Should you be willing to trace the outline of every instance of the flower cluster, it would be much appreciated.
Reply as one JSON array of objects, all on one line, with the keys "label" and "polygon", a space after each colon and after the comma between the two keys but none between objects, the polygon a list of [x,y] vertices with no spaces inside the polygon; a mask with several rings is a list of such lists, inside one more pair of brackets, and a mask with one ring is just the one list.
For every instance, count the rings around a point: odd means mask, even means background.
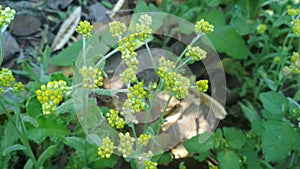
[{"label": "flower cluster", "polygon": [[267,29],[267,25],[265,24],[262,24],[258,25],[256,30],[258,34],[259,33],[260,34],[264,34]]},{"label": "flower cluster", "polygon": [[124,102],[123,109],[124,111],[128,113],[129,112],[131,113],[140,112],[140,111],[145,109],[146,103],[144,100],[144,99],[147,95],[147,93],[143,88],[143,82],[140,82],[136,84],[129,88],[129,91],[127,95],[128,99]]},{"label": "flower cluster", "polygon": [[109,24],[110,29],[109,30],[111,34],[113,37],[117,38],[121,37],[126,30],[127,28],[125,24],[120,22],[121,21],[114,21],[110,23]]},{"label": "flower cluster", "polygon": [[8,7],[6,7],[3,11],[1,4],[0,7],[0,27],[1,31],[4,31],[5,25],[9,25],[14,18],[14,17],[16,13],[16,11],[15,10]]},{"label": "flower cluster", "polygon": [[85,20],[86,21],[80,21],[80,22],[77,28],[76,27],[76,32],[82,35],[87,39],[91,37],[91,31],[93,30],[93,26],[89,23],[91,22],[89,22]]},{"label": "flower cluster", "polygon": [[12,73],[9,69],[5,68],[2,68],[1,72],[0,70],[0,94],[1,96],[4,92],[5,91],[4,88],[7,88],[12,89],[8,87],[10,87],[13,83],[12,91],[13,89],[13,92],[18,93],[22,91],[24,91],[25,87],[24,86],[21,82],[15,83],[15,79]]},{"label": "flower cluster", "polygon": [[98,148],[98,155],[102,158],[110,158],[110,157],[113,152],[114,148],[114,142],[111,141],[109,137],[106,137],[102,139],[102,146]]},{"label": "flower cluster", "polygon": [[132,83],[137,81],[137,76],[136,78],[137,70],[138,70],[137,66],[133,66],[126,68],[120,75],[122,81],[126,83]]},{"label": "flower cluster", "polygon": [[296,19],[292,21],[292,29],[296,36],[300,36],[300,19]]},{"label": "flower cluster", "polygon": [[63,95],[67,92],[68,88],[66,82],[62,80],[58,81],[51,81],[47,83],[47,85],[42,84],[40,89],[36,90],[36,93],[38,101],[42,104],[42,109],[44,114],[51,114],[55,112],[56,110],[57,105],[62,101],[63,97]]},{"label": "flower cluster", "polygon": [[89,67],[83,66],[83,67],[79,69],[79,73],[82,75],[83,79],[83,88],[95,89],[96,88],[103,86],[103,79],[104,79],[102,75],[103,74],[102,71],[97,68],[90,66]]},{"label": "flower cluster", "polygon": [[145,169],[156,169],[158,164],[157,162],[153,162],[149,160],[145,160],[144,163]]},{"label": "flower cluster", "polygon": [[200,19],[202,20],[196,22],[195,28],[195,32],[198,33],[202,32],[207,33],[213,32],[214,26],[212,25],[208,22],[203,19]]},{"label": "flower cluster", "polygon": [[187,52],[185,54],[186,57],[192,57],[194,61],[198,61],[206,58],[207,52],[199,47],[199,46],[194,47],[188,46],[187,47]]},{"label": "flower cluster", "polygon": [[292,8],[289,8],[287,11],[288,15],[292,16],[296,16],[300,14],[300,8],[296,9]]},{"label": "flower cluster", "polygon": [[206,92],[208,88],[208,80],[198,80],[196,83],[197,89],[201,92]]},{"label": "flower cluster", "polygon": [[171,91],[175,93],[175,97],[178,99],[180,99],[184,98],[188,95],[188,91],[190,87],[190,80],[175,71],[175,66],[174,62],[167,60],[163,57],[162,57],[158,59],[159,66],[157,74],[163,80],[165,85],[165,89],[168,91]]},{"label": "flower cluster", "polygon": [[130,155],[132,151],[132,147],[134,143],[135,139],[130,136],[129,132],[124,133],[126,134],[120,133],[119,134],[120,143],[117,150],[121,153],[122,153],[124,158],[125,158]]},{"label": "flower cluster", "polygon": [[9,69],[5,68],[1,68],[3,69],[0,72],[0,86],[6,87],[10,87],[11,84],[15,82],[15,79],[12,73]]},{"label": "flower cluster", "polygon": [[152,34],[153,30],[151,29],[152,21],[152,17],[147,14],[144,14],[139,17],[138,23],[136,23],[136,32],[138,33],[135,33],[139,36],[139,40],[143,42]]},{"label": "flower cluster", "polygon": [[146,146],[151,138],[151,135],[147,134],[141,134],[137,140],[137,144],[141,145]]},{"label": "flower cluster", "polygon": [[291,72],[294,74],[300,74],[300,54],[296,52],[293,52],[293,54],[290,59],[290,60],[292,63],[289,68],[290,68]]},{"label": "flower cluster", "polygon": [[136,59],[137,53],[134,51],[137,44],[135,41],[135,34],[132,34],[128,36],[130,37],[126,37],[121,40],[118,41],[119,46],[119,50],[122,54],[122,58],[125,62],[128,67],[131,67],[138,64],[138,60]]},{"label": "flower cluster", "polygon": [[120,111],[116,110],[111,109],[110,112],[111,113],[106,113],[107,120],[110,126],[112,127],[116,127],[117,129],[121,129],[123,128],[125,124],[124,119],[119,117],[118,114],[119,116],[119,112]]}]

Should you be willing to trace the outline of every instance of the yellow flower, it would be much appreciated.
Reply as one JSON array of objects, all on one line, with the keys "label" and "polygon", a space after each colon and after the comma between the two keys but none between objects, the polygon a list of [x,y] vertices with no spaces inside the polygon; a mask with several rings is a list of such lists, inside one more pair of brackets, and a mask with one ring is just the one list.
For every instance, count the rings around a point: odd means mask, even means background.
[{"label": "yellow flower", "polygon": [[300,36],[300,19],[296,19],[292,21],[292,29],[296,36]]},{"label": "yellow flower", "polygon": [[118,114],[119,116],[119,112],[120,111],[111,109],[110,112],[111,113],[106,113],[107,121],[111,127],[116,127],[117,129],[121,129],[123,128],[125,124],[124,119],[119,117]]},{"label": "yellow flower", "polygon": [[120,22],[121,21],[114,21],[110,23],[109,24],[110,30],[109,30],[112,36],[116,38],[117,38],[121,37],[126,30],[127,28],[125,24]]},{"label": "yellow flower", "polygon": [[260,26],[259,24],[256,30],[257,30],[257,33],[261,34],[265,33],[265,32],[267,29],[267,25],[264,24],[260,24]]},{"label": "yellow flower", "polygon": [[106,137],[102,139],[102,146],[98,148],[98,155],[102,158],[110,158],[110,157],[113,152],[114,148],[114,142],[111,141],[109,137]]},{"label": "yellow flower", "polygon": [[82,75],[83,79],[83,88],[95,89],[96,88],[103,86],[103,81],[104,79],[102,75],[103,74],[102,71],[97,68],[90,66],[89,67],[83,66],[83,67],[79,69],[79,73]]},{"label": "yellow flower", "polygon": [[194,47],[188,46],[187,47],[187,51],[185,55],[187,57],[192,57],[194,61],[198,61],[206,58],[207,52],[199,47],[199,46]]},{"label": "yellow flower", "polygon": [[91,22],[89,22],[85,20],[86,21],[80,21],[80,22],[77,28],[76,27],[76,32],[82,35],[87,39],[91,37],[91,33],[93,29],[93,26],[89,23]]},{"label": "yellow flower", "polygon": [[0,70],[0,86],[6,87],[10,87],[10,86],[14,81],[15,83],[15,79],[12,73],[9,69],[5,68],[2,68],[1,72]]},{"label": "yellow flower", "polygon": [[202,92],[206,92],[208,89],[208,80],[200,80],[196,82],[196,85],[199,91]]},{"label": "yellow flower", "polygon": [[13,91],[16,93],[23,91],[25,90],[23,89],[25,89],[23,84],[20,82],[16,83],[15,83],[13,87]]},{"label": "yellow flower", "polygon": [[207,33],[213,32],[214,28],[215,27],[208,22],[203,19],[200,19],[202,20],[196,22],[195,28],[195,32],[198,33],[202,32]]},{"label": "yellow flower", "polygon": [[6,7],[3,11],[1,4],[0,6],[0,30],[3,31],[2,28],[4,28],[5,25],[9,25],[14,18],[14,17],[16,13],[16,11],[15,10],[8,7]]},{"label": "yellow flower", "polygon": [[119,134],[120,143],[117,150],[121,153],[122,153],[122,154],[124,158],[128,157],[131,153],[132,151],[132,147],[134,142],[134,138],[131,137],[129,133],[129,132],[124,133],[126,134],[120,133]]}]

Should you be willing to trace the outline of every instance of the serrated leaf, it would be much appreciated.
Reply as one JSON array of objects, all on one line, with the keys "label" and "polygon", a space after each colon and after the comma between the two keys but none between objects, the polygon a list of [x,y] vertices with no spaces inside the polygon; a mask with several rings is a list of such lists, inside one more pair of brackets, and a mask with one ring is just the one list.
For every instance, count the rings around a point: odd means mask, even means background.
[{"label": "serrated leaf", "polygon": [[234,149],[238,149],[242,148],[242,147],[246,142],[246,138],[241,130],[238,130],[235,128],[224,127],[223,130],[226,141],[229,145],[230,147]]},{"label": "serrated leaf", "polygon": [[270,113],[268,114],[264,114],[265,117],[269,119],[280,119],[284,117],[284,114],[287,108],[287,100],[283,94],[282,93],[278,93],[271,91],[269,92],[261,93],[259,96],[260,99],[263,104],[264,109]]},{"label": "serrated leaf", "polygon": [[60,49],[68,42],[72,35],[75,31],[78,24],[80,20],[81,14],[81,7],[77,7],[74,11],[64,22],[60,28],[56,36],[53,41],[52,46],[51,44],[53,52],[54,51]]},{"label": "serrated leaf", "polygon": [[238,34],[237,33],[233,27],[229,26],[223,26],[225,27],[217,28],[217,26],[213,32],[207,35],[208,38],[214,46],[218,52],[222,52],[225,53],[233,58],[238,59],[246,59],[248,56],[248,50],[246,45],[245,42],[242,37]]},{"label": "serrated leaf", "polygon": [[32,125],[37,128],[38,127],[38,123],[35,119],[31,117],[26,115],[22,115],[22,120],[23,122],[27,122],[31,124]]},{"label": "serrated leaf", "polygon": [[65,144],[75,149],[77,154],[78,154],[82,161],[84,161],[85,157],[85,145],[84,141],[85,142],[82,138],[76,137],[65,137],[63,140],[64,144]]},{"label": "serrated leaf", "polygon": [[262,137],[262,147],[263,153],[267,162],[274,162],[283,160],[289,153],[293,148],[296,142],[296,139],[298,135],[299,135],[291,125],[287,122],[271,120],[264,123],[265,131],[264,135]]},{"label": "serrated leaf", "polygon": [[217,159],[219,163],[219,167],[222,169],[240,169],[240,159],[238,155],[234,152],[229,150],[224,150],[226,151],[222,151],[218,153],[217,158]]},{"label": "serrated leaf", "polygon": [[5,156],[10,153],[14,151],[23,150],[27,149],[26,148],[26,147],[20,144],[16,144],[5,148],[2,153],[3,156]]},{"label": "serrated leaf", "polygon": [[209,133],[205,132],[205,133],[200,134],[184,142],[183,143],[184,147],[186,148],[189,153],[198,153],[200,154],[208,151],[209,150],[214,148],[214,138],[209,136],[211,136],[211,133]]},{"label": "serrated leaf", "polygon": [[53,155],[55,154],[57,147],[56,145],[52,145],[50,146],[44,151],[42,153],[39,157],[38,161],[37,162],[38,166],[43,166],[44,162],[48,159]]},{"label": "serrated leaf", "polygon": [[4,150],[3,149],[12,145],[18,140],[18,136],[17,134],[13,134],[11,133],[15,133],[17,132],[15,128],[11,122],[7,121],[6,126],[5,124],[4,134],[1,138],[1,147],[0,149]]},{"label": "serrated leaf", "polygon": [[38,100],[36,96],[31,96],[33,97],[30,97],[26,104],[26,110],[29,115],[34,118],[35,118],[42,114],[42,108],[41,104]]},{"label": "serrated leaf", "polygon": [[75,61],[79,54],[82,48],[82,40],[79,40],[75,42],[74,43],[63,50],[58,54],[54,56],[51,60],[51,62],[53,65],[60,66],[72,66],[72,62],[73,60]]},{"label": "serrated leaf", "polygon": [[52,117],[54,116],[48,115],[50,116],[39,116],[37,119],[39,126],[38,128],[29,128],[27,132],[28,134],[28,138],[34,141],[39,144],[40,143],[48,137],[52,138],[61,137],[68,135],[70,133],[66,125],[60,122],[55,119],[56,116]]}]

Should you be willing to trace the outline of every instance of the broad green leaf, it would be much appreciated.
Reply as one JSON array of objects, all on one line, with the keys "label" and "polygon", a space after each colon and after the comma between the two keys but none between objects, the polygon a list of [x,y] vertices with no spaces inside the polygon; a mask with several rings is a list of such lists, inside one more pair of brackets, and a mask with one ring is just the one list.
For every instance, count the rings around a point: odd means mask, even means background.
[{"label": "broad green leaf", "polygon": [[229,26],[225,26],[220,28],[216,27],[215,28],[214,32],[208,34],[207,36],[218,52],[222,52],[225,53],[233,58],[238,59],[246,59],[248,56],[248,50],[244,40],[243,39],[235,30],[233,27]]},{"label": "broad green leaf", "polygon": [[194,159],[199,161],[200,162],[204,161],[207,157],[211,155],[211,152],[209,151],[205,152],[204,152],[198,155],[194,155],[193,157]]},{"label": "broad green leaf", "polygon": [[208,0],[208,1],[207,5],[211,7],[216,6],[217,6],[223,1],[221,0]]},{"label": "broad green leaf", "polygon": [[39,126],[38,128],[29,128],[27,132],[28,134],[28,138],[34,141],[39,144],[41,142],[47,138],[48,137],[53,138],[62,137],[67,135],[70,133],[66,125],[58,121],[54,115],[48,115],[46,116],[39,116],[37,119]]},{"label": "broad green leaf", "polygon": [[210,133],[202,133],[184,142],[183,143],[184,147],[186,148],[188,152],[193,153],[198,153],[200,154],[208,151],[209,150],[214,148],[214,140]]},{"label": "broad green leaf", "polygon": [[51,62],[53,65],[60,66],[72,66],[72,60],[76,60],[76,59],[80,53],[82,49],[82,40],[79,40],[75,42],[74,43],[63,50],[58,54],[54,56],[51,60]]},{"label": "broad green leaf", "polygon": [[226,127],[224,128],[223,129],[224,135],[227,142],[231,148],[238,149],[242,148],[242,147],[246,142],[246,138],[242,131],[240,130],[235,129],[237,128],[232,128]]},{"label": "broad green leaf", "polygon": [[300,89],[298,89],[298,91],[296,93],[293,98],[294,100],[299,102],[300,100]]},{"label": "broad green leaf", "polygon": [[23,115],[21,116],[22,118],[23,123],[24,122],[28,122],[29,123],[35,127],[37,128],[38,126],[38,122],[36,121],[37,120],[27,115]]},{"label": "broad green leaf", "polygon": [[65,144],[75,149],[77,154],[78,154],[81,160],[84,161],[85,159],[85,140],[81,138],[77,137],[65,137],[63,140],[64,144]]},{"label": "broad green leaf", "polygon": [[38,166],[43,166],[44,162],[48,159],[53,155],[55,154],[57,147],[56,145],[52,145],[50,146],[44,151],[42,153],[39,157],[37,162],[38,164]]},{"label": "broad green leaf", "polygon": [[117,163],[118,162],[120,157],[116,155],[113,154],[110,158],[106,159],[108,158],[97,158],[93,160],[93,161],[89,163],[89,167],[90,166],[93,168],[101,169],[114,168],[114,167]]},{"label": "broad green leaf", "polygon": [[57,107],[56,114],[60,114],[68,112],[70,112],[74,111],[74,106],[73,99],[71,99],[67,100],[68,101],[62,103],[61,105]]},{"label": "broad green leaf", "polygon": [[267,162],[275,162],[283,160],[289,153],[294,147],[295,144],[297,140],[296,140],[299,135],[291,125],[287,122],[271,120],[264,123],[265,131],[264,135],[262,137],[262,147],[263,153]]},{"label": "broad green leaf", "polygon": [[157,162],[160,164],[166,165],[172,161],[173,157],[171,153],[170,152],[166,152],[162,154]]},{"label": "broad green leaf", "polygon": [[55,72],[50,75],[50,80],[52,81],[56,81],[63,80],[67,82],[70,80],[62,73],[60,72]]},{"label": "broad green leaf", "polygon": [[29,115],[34,118],[39,117],[37,116],[42,115],[42,108],[41,104],[38,100],[36,96],[31,96],[33,97],[30,97],[26,104],[26,110]]},{"label": "broad green leaf", "polygon": [[254,20],[247,19],[246,17],[238,16],[240,15],[236,15],[232,18],[231,23],[232,25],[241,36],[245,35],[255,32],[257,25]]},{"label": "broad green leaf", "polygon": [[3,156],[5,156],[10,153],[14,151],[23,150],[27,149],[26,148],[26,147],[20,144],[16,144],[5,148],[2,153]]},{"label": "broad green leaf", "polygon": [[222,151],[218,153],[217,158],[217,159],[219,163],[219,167],[222,169],[240,169],[240,159],[238,155],[234,152],[229,150],[224,150],[226,151]]},{"label": "broad green leaf", "polygon": [[270,113],[268,114],[269,113],[264,114],[265,117],[269,119],[280,119],[284,117],[284,114],[287,109],[287,100],[283,94],[282,93],[278,93],[271,91],[269,92],[261,93],[259,96],[260,99],[263,104],[264,109],[268,112]]},{"label": "broad green leaf", "polygon": [[214,26],[216,28],[224,27],[226,24],[226,19],[223,12],[222,12],[218,10],[209,10],[211,11],[201,13],[198,17],[198,20],[203,19],[204,19]]},{"label": "broad green leaf", "polygon": [[257,152],[253,151],[247,151],[245,152],[246,162],[247,168],[252,169],[263,169],[260,165],[260,158],[259,160]]},{"label": "broad green leaf", "polygon": [[257,135],[262,136],[264,134],[265,130],[264,126],[263,125],[264,121],[261,119],[260,118],[253,120],[251,123],[252,131]]},{"label": "broad green leaf", "polygon": [[158,12],[161,10],[152,4],[149,5],[149,7],[146,3],[146,2],[143,1],[139,1],[139,2],[136,6],[134,13],[150,12]]},{"label": "broad green leaf", "polygon": [[4,134],[5,135],[1,136],[1,147],[0,149],[4,150],[3,149],[12,145],[18,140],[18,135],[16,134],[11,134],[13,133],[17,133],[16,129],[15,128],[11,122],[7,121],[6,126],[5,124]]}]

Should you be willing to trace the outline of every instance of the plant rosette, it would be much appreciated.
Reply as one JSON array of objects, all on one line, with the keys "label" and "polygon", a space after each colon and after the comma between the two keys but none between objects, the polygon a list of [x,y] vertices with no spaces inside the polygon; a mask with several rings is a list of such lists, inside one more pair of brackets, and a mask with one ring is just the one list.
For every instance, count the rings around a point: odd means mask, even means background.
[{"label": "plant rosette", "polygon": [[[75,65],[72,97],[79,121],[86,133],[98,147],[98,155],[103,158],[109,158],[113,153],[127,158],[136,159],[145,167],[156,166],[155,162],[149,161],[153,155],[160,154],[174,147],[185,139],[190,138],[198,133],[207,132],[212,133],[216,127],[220,119],[223,119],[226,113],[222,106],[225,102],[225,90],[226,86],[225,75],[217,53],[209,40],[205,35],[213,30],[213,26],[203,20],[199,21],[195,25],[175,16],[162,13],[139,13],[124,17],[105,26],[89,37],[84,44],[84,48],[78,57]],[[204,69],[208,80],[193,72],[189,66],[196,62],[201,62],[196,69]],[[180,44],[182,50],[168,46],[176,43]],[[209,88],[211,97],[204,93]]]}]

